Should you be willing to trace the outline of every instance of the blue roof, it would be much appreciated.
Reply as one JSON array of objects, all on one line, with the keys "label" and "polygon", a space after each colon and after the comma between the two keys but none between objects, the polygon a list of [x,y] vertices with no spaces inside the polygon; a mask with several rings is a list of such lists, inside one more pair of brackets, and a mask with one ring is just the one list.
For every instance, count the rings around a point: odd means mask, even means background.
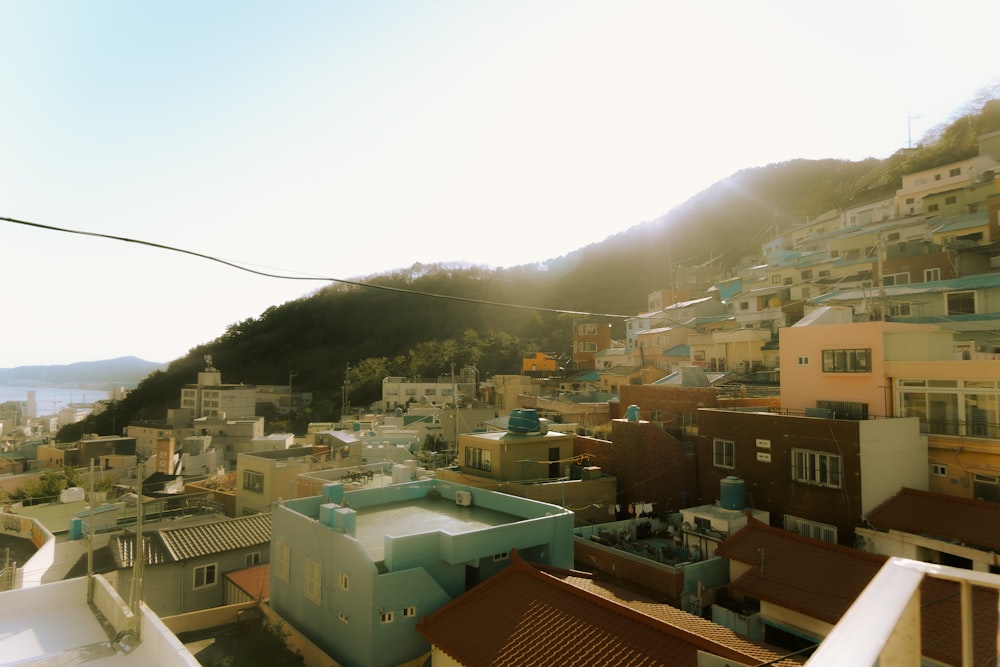
[{"label": "blue roof", "polygon": [[[887,286],[882,289],[886,296],[907,296],[921,294],[941,293],[962,290],[986,289],[1000,287],[1000,273],[987,273],[946,280],[900,285]],[[811,303],[817,304],[842,300],[858,300],[870,298],[879,291],[877,287],[861,289],[838,290],[809,299]]]}]

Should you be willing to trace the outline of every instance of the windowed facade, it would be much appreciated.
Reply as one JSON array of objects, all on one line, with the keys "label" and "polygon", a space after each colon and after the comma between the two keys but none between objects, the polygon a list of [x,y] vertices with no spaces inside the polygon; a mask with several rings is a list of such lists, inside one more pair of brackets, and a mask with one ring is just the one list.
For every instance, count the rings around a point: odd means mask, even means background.
[{"label": "windowed facade", "polygon": [[945,295],[946,301],[946,313],[949,315],[974,314],[976,311],[976,307],[975,291],[971,291],[950,292]]},{"label": "windowed facade", "polygon": [[193,573],[193,588],[196,590],[213,586],[217,583],[218,565],[215,563],[195,567]]},{"label": "windowed facade", "polygon": [[735,469],[735,445],[734,441],[720,438],[713,438],[713,466],[730,469]]},{"label": "windowed facade", "polygon": [[491,451],[475,447],[466,446],[465,449],[465,465],[466,467],[487,472],[491,472],[492,468],[491,455]]},{"label": "windowed facade", "polygon": [[246,490],[257,493],[263,493],[264,489],[264,476],[262,473],[246,470],[243,475],[243,488]]},{"label": "windowed facade", "polygon": [[823,372],[830,373],[871,373],[871,349],[839,349],[837,350],[823,350]]},{"label": "windowed facade", "polygon": [[901,417],[919,417],[922,432],[935,434],[993,438],[1000,438],[1000,391],[997,380],[987,379],[904,379],[896,379],[897,412]]},{"label": "windowed facade", "polygon": [[792,464],[791,477],[794,481],[827,487],[840,488],[842,484],[841,472],[842,468],[840,456],[816,451],[801,449],[792,449]]},{"label": "windowed facade", "polygon": [[837,544],[837,528],[831,525],[805,519],[791,515],[785,515],[784,520],[785,529],[815,539],[834,544]]}]

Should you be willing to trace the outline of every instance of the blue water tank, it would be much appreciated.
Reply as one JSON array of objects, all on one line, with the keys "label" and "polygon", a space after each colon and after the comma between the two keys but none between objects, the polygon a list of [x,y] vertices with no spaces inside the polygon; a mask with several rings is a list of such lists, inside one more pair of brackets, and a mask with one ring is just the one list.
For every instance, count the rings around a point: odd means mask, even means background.
[{"label": "blue water tank", "polygon": [[352,430],[356,432],[360,431],[361,430],[361,426],[360,422],[354,422],[352,426]]},{"label": "blue water tank", "polygon": [[628,406],[626,414],[628,421],[633,422],[638,422],[640,419],[640,410],[639,406],[633,404]]},{"label": "blue water tank", "polygon": [[81,517],[74,517],[70,519],[69,535],[70,540],[78,540],[82,538],[83,531],[82,528],[83,522]]},{"label": "blue water tank", "polygon": [[720,481],[720,504],[723,509],[743,511],[746,507],[745,494],[745,481],[739,477],[733,476],[728,476]]},{"label": "blue water tank", "polygon": [[536,409],[516,409],[511,412],[508,422],[508,430],[513,433],[530,433],[540,430],[540,421]]}]

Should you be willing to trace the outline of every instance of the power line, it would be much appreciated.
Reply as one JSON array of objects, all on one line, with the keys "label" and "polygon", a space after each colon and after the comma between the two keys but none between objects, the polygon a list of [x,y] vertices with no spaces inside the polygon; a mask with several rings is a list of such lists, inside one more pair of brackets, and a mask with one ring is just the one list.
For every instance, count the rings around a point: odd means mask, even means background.
[{"label": "power line", "polygon": [[403,294],[486,305],[551,313],[622,319],[634,317],[629,315],[590,312],[490,301],[481,299],[421,291],[361,281],[319,276],[299,276],[263,271],[207,254],[159,243],[114,235],[49,225],[5,217],[0,217],[0,221],[56,232],[86,236],[136,244],[168,251],[175,252],[218,263],[228,267],[265,277],[286,280],[332,282],[362,288],[374,289]]}]

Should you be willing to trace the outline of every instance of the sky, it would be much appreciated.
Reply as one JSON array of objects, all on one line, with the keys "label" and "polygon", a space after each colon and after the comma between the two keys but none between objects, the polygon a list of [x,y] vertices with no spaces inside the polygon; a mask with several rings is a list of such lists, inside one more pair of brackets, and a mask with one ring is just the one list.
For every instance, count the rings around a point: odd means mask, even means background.
[{"label": "sky", "polygon": [[[692,196],[741,169],[794,159],[888,157],[959,114],[999,82],[996,43],[985,26],[1000,25],[1000,2],[973,0],[951,8],[923,0],[822,2],[517,0],[256,1],[0,0],[0,272],[3,288],[0,368],[109,359],[129,355],[166,363],[221,335],[228,326],[323,287],[323,278],[353,279],[427,262],[513,267],[558,257],[664,214]],[[121,237],[181,249],[259,270],[314,280],[284,280],[259,276],[188,254],[93,235]],[[88,233],[74,234],[20,224],[7,219]]]}]

